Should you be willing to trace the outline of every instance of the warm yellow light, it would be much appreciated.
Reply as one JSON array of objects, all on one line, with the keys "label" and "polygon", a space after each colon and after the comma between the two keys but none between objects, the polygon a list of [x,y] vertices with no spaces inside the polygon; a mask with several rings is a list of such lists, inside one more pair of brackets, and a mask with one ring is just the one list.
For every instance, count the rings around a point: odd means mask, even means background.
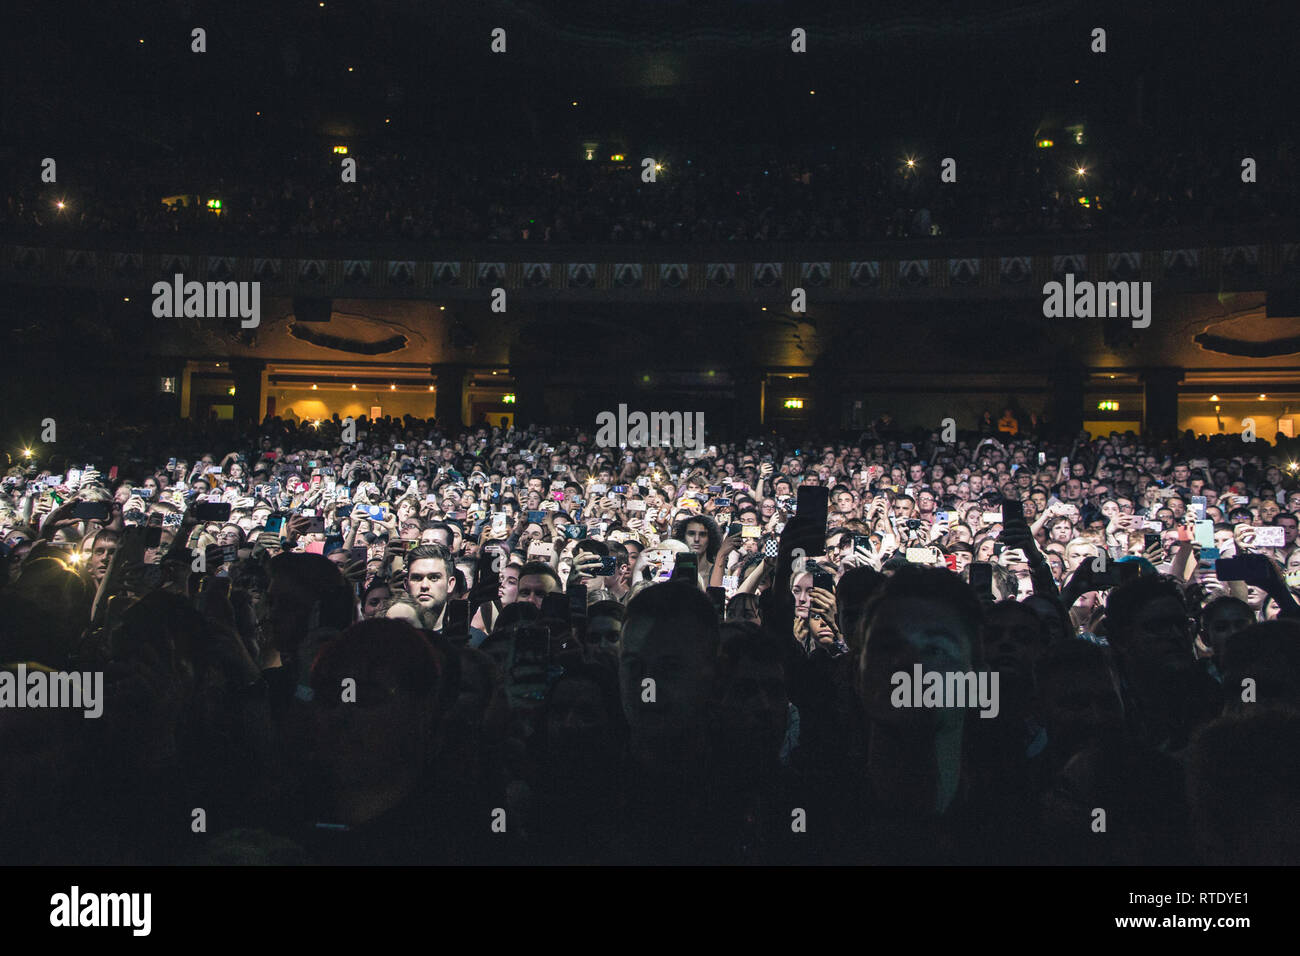
[{"label": "warm yellow light", "polygon": [[1044,138],[1037,141],[1038,148],[1052,148],[1054,145],[1054,140]]},{"label": "warm yellow light", "polygon": [[395,391],[396,389],[396,385],[394,384],[390,384],[390,391]]},{"label": "warm yellow light", "polygon": [[787,409],[802,409],[804,404],[802,399],[793,398],[791,399],[787,399],[784,404]]},{"label": "warm yellow light", "polygon": [[1084,176],[1086,173],[1086,168],[1081,166],[1077,167],[1075,171],[1078,176]]},{"label": "warm yellow light", "polygon": [[227,391],[228,395],[233,396],[236,394],[236,386],[230,386]]},{"label": "warm yellow light", "polygon": [[61,200],[54,203],[59,210],[63,210],[65,207],[65,202]]},{"label": "warm yellow light", "polygon": [[429,385],[427,390],[431,392],[435,390],[435,386],[433,385]]},{"label": "warm yellow light", "polygon": [[1215,394],[1210,397],[1211,402],[1217,402],[1220,400],[1218,395],[1216,394]]},{"label": "warm yellow light", "polygon": [[914,168],[916,164],[914,159],[910,158],[906,160],[906,165],[910,168]]},{"label": "warm yellow light", "polygon": [[24,448],[24,457],[31,457],[33,453],[31,448]]},{"label": "warm yellow light", "polygon": [[351,386],[351,390],[357,390],[357,386],[356,384],[352,384]]},{"label": "warm yellow light", "polygon": [[313,383],[311,387],[311,390],[318,390],[318,385],[314,383]]},{"label": "warm yellow light", "polygon": [[333,154],[343,155],[347,155],[349,151],[347,145],[336,145],[332,147]]},{"label": "warm yellow light", "polygon": [[502,401],[506,404],[512,404],[516,403],[516,398],[515,394],[511,393],[504,395]]},{"label": "warm yellow light", "polygon": [[621,162],[625,159],[624,154],[612,154],[609,159],[614,162]]},{"label": "warm yellow light", "polygon": [[1258,399],[1262,401],[1267,399],[1265,394],[1260,394]]}]

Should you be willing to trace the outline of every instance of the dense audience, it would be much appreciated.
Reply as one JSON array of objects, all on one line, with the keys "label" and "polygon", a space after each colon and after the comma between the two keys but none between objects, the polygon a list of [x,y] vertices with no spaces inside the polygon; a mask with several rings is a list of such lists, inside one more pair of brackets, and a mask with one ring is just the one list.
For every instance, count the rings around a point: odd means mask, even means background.
[{"label": "dense audience", "polygon": [[[196,421],[133,431],[115,422],[60,439],[57,457],[18,459],[0,491],[0,671],[103,673],[102,716],[89,720],[76,710],[0,705],[2,817],[4,863],[761,863],[812,862],[923,863],[1295,864],[1300,861],[1296,743],[1300,700],[1300,484],[1287,442],[1043,435],[1010,412],[985,432],[903,434],[887,415],[862,436],[793,444],[774,435],[703,449],[597,447],[591,434],[557,429],[449,429],[419,419],[308,423],[268,418],[254,434]],[[970,700],[903,687],[928,672],[972,676]]]},{"label": "dense audience", "polygon": [[[860,147],[693,149],[682,145],[664,153],[655,184],[641,182],[641,155],[628,155],[624,163],[514,154],[466,145],[378,150],[355,147],[356,183],[341,183],[340,159],[323,144],[288,152],[247,150],[236,156],[112,157],[65,160],[57,185],[12,170],[0,216],[0,230],[122,234],[147,233],[258,238],[526,242],[853,241],[1050,233],[1175,226],[1209,227],[1300,218],[1299,174],[1293,142],[1282,138],[1254,150],[1257,182],[1241,182],[1243,150],[1214,150],[1190,142],[1084,146],[1063,142],[1050,149],[1008,149],[1004,141],[968,145],[955,153],[957,182],[940,181],[939,156],[903,157]],[[220,214],[207,206],[208,199],[220,199]]]}]

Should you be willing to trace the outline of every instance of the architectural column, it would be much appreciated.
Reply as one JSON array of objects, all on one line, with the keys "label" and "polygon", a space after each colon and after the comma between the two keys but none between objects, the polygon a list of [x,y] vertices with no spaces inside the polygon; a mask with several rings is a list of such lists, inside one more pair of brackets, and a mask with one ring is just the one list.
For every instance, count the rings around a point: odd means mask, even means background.
[{"label": "architectural column", "polygon": [[465,428],[464,407],[466,371],[464,366],[448,364],[434,364],[431,369],[436,379],[436,418],[439,425],[446,428]]},{"label": "architectural column", "polygon": [[239,428],[258,427],[264,416],[262,385],[266,362],[258,359],[237,358],[231,360],[230,367],[235,386],[234,407],[234,420]]},{"label": "architectural column", "polygon": [[1143,431],[1149,438],[1160,439],[1177,437],[1178,431],[1178,387],[1182,382],[1185,372],[1181,367],[1155,367],[1142,370],[1140,376],[1143,386],[1144,407],[1143,416]]}]

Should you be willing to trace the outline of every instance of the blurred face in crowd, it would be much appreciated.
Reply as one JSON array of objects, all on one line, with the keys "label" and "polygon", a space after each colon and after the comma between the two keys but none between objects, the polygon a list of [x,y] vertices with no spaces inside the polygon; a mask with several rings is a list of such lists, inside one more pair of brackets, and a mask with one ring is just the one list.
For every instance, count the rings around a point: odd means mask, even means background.
[{"label": "blurred face in crowd", "polygon": [[518,581],[517,600],[532,604],[540,610],[545,596],[558,588],[556,583],[550,576],[541,574],[527,574],[519,577]]}]

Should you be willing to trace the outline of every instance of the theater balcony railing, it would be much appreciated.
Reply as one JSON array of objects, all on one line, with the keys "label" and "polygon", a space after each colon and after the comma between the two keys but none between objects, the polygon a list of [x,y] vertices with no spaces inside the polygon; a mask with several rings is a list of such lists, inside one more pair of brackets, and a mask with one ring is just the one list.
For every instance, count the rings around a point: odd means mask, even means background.
[{"label": "theater balcony railing", "polygon": [[408,243],[243,239],[155,235],[112,236],[36,230],[0,232],[0,282],[143,292],[155,282],[181,273],[187,281],[260,281],[263,296],[475,300],[497,286],[526,301],[762,301],[787,305],[795,287],[825,302],[899,298],[1039,297],[1044,283],[1069,273],[1096,281],[1150,281],[1163,292],[1245,291],[1295,284],[1300,275],[1300,222],[1274,220],[1209,229],[1186,227],[1120,232],[1006,236],[961,240],[938,238],[869,243],[787,243],[725,242],[701,244]]}]

